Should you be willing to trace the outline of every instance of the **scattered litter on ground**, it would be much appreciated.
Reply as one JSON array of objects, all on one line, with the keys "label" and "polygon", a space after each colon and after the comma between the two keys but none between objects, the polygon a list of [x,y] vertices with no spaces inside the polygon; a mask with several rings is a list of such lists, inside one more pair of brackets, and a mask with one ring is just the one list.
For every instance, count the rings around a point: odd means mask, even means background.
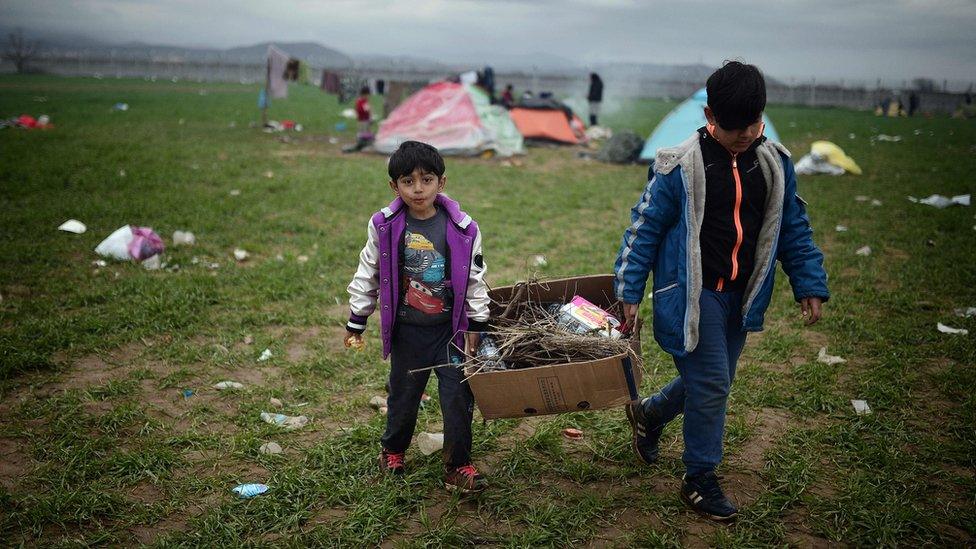
[{"label": "scattered litter on ground", "polygon": [[228,125],[229,128],[236,128],[237,124],[236,121],[230,121]]},{"label": "scattered litter on ground", "polygon": [[584,435],[583,431],[575,428],[565,428],[562,432],[563,436],[568,439],[575,440],[581,439]]},{"label": "scattered litter on ground", "polygon": [[142,265],[145,270],[158,270],[166,267],[166,264],[162,262],[160,255],[155,255],[141,262]]},{"label": "scattered litter on ground", "polygon": [[612,130],[609,128],[601,126],[592,126],[586,129],[585,133],[588,139],[592,140],[599,139],[608,139],[612,138],[614,134]]},{"label": "scattered litter on ground", "polygon": [[223,381],[216,383],[213,387],[219,390],[238,389],[242,389],[245,387],[242,383],[234,381]]},{"label": "scattered litter on ground", "polygon": [[105,267],[107,266],[107,262],[103,260],[99,259],[100,260],[94,260],[91,264],[97,268]]},{"label": "scattered litter on ground", "polygon": [[899,135],[895,135],[879,134],[871,137],[871,141],[887,142],[900,142],[903,138]]},{"label": "scattered litter on ground", "polygon": [[346,130],[348,125],[344,122],[339,122],[334,125],[334,129],[341,132]]},{"label": "scattered litter on ground", "polygon": [[194,233],[187,231],[182,231],[178,230],[173,232],[173,237],[172,237],[174,246],[187,245],[195,245],[196,241]]},{"label": "scattered litter on ground", "polygon": [[795,165],[796,174],[809,175],[824,174],[837,176],[848,172],[859,176],[863,172],[855,161],[851,158],[837,145],[829,141],[814,141],[811,145],[810,153],[803,156]]},{"label": "scattered litter on ground", "polygon": [[976,307],[968,307],[964,308],[958,308],[954,309],[955,315],[961,317],[968,318],[976,316]]},{"label": "scattered litter on ground", "polygon": [[254,340],[253,336],[251,335],[246,335],[243,340],[244,345],[249,345],[253,344]]},{"label": "scattered litter on ground", "polygon": [[95,252],[102,256],[120,260],[126,260],[133,259],[137,261],[142,261],[162,252],[165,247],[161,239],[151,228],[126,225],[116,230],[106,238],[95,248]]},{"label": "scattered litter on ground", "polygon": [[341,115],[343,118],[352,119],[356,119],[357,117],[355,110],[351,108],[346,108],[341,111]]},{"label": "scattered litter on ground", "polygon": [[851,402],[857,415],[868,415],[872,413],[871,409],[866,400],[851,399]]},{"label": "scattered litter on ground", "polygon": [[836,225],[835,230],[837,232],[845,232],[849,230],[847,226],[843,225]]},{"label": "scattered litter on ground", "polygon": [[820,363],[831,365],[841,364],[846,363],[846,359],[839,356],[829,355],[827,353],[827,347],[825,346],[820,348],[818,353],[817,360]]},{"label": "scattered litter on ground", "polygon": [[280,399],[273,397],[269,398],[269,403],[273,406],[277,408],[281,408],[283,407],[283,403]]},{"label": "scattered litter on ground", "polygon": [[272,357],[272,353],[269,348],[268,350],[267,347],[262,353],[257,360],[260,362],[262,362],[266,361]]},{"label": "scattered litter on ground", "polygon": [[421,432],[417,437],[417,444],[420,451],[423,455],[428,456],[442,449],[444,444],[444,433],[435,433]]},{"label": "scattered litter on ground", "polygon": [[82,234],[86,232],[87,228],[84,223],[74,219],[70,219],[62,223],[58,228],[58,230],[69,232],[76,234]]},{"label": "scattered litter on ground", "polygon": [[50,122],[50,117],[43,114],[36,118],[26,114],[16,117],[0,120],[0,128],[18,128],[31,130],[32,129],[49,129],[54,127]]},{"label": "scattered litter on ground", "polygon": [[120,169],[118,173],[119,177],[122,178],[126,177],[126,170],[124,169]]},{"label": "scattered litter on ground", "polygon": [[264,176],[269,179],[274,178],[274,172],[270,170],[266,170],[268,171],[264,172]]},{"label": "scattered litter on ground", "polygon": [[191,389],[185,389],[182,391],[182,395],[184,399],[188,399],[194,395],[194,391]]},{"label": "scattered litter on ground", "polygon": [[870,256],[872,252],[872,250],[870,246],[865,246],[855,251],[855,254],[861,256]]},{"label": "scattered litter on ground", "polygon": [[232,252],[236,260],[240,262],[246,261],[251,255],[245,250],[237,248]]},{"label": "scattered litter on ground", "polygon": [[306,263],[309,259],[310,258],[306,255],[300,255],[296,258],[299,263]]},{"label": "scattered litter on ground", "polygon": [[111,108],[116,111],[125,111],[129,110],[129,105],[126,103],[119,102],[121,103],[117,103]]},{"label": "scattered litter on ground", "polygon": [[870,203],[871,206],[877,207],[882,206],[883,203],[880,200],[876,199],[872,199]]},{"label": "scattered litter on ground", "polygon": [[923,199],[919,199],[913,196],[907,197],[910,202],[928,205],[941,209],[954,205],[970,206],[971,198],[971,194],[960,195],[956,195],[950,198],[939,194],[935,194]]},{"label": "scattered litter on ground", "polygon": [[860,202],[866,202],[870,200],[870,197],[862,195],[858,195],[854,197],[855,201]]},{"label": "scattered litter on ground", "polygon": [[531,256],[531,262],[533,266],[538,267],[544,267],[548,265],[547,258],[543,255],[540,254]]},{"label": "scattered litter on ground", "polygon": [[968,330],[966,329],[956,328],[948,326],[939,322],[937,326],[938,331],[942,333],[958,335],[968,335]]},{"label": "scattered litter on ground", "polygon": [[237,494],[242,498],[249,498],[268,492],[269,488],[266,484],[253,483],[251,484],[242,484],[233,488],[232,491]]},{"label": "scattered litter on ground", "polygon": [[849,133],[848,136],[848,138],[852,140],[856,138],[856,135],[853,133]]},{"label": "scattered litter on ground", "polygon": [[386,397],[379,396],[375,396],[370,399],[369,404],[370,407],[376,410],[379,410],[383,408],[387,407],[387,401]]},{"label": "scattered litter on ground", "polygon": [[328,143],[334,145],[339,143],[341,141],[336,137],[329,137],[328,139]]},{"label": "scattered litter on ground", "polygon": [[309,423],[309,419],[305,415],[297,416],[289,416],[278,413],[261,412],[260,418],[267,423],[279,426],[284,428],[287,430],[294,430],[303,427]]},{"label": "scattered litter on ground", "polygon": [[278,444],[274,442],[269,442],[262,444],[259,448],[259,453],[266,455],[272,455],[281,454],[283,451],[282,447]]},{"label": "scattered litter on ground", "polygon": [[229,191],[229,195],[232,196],[239,196],[241,195],[241,191],[238,189],[233,189]]}]

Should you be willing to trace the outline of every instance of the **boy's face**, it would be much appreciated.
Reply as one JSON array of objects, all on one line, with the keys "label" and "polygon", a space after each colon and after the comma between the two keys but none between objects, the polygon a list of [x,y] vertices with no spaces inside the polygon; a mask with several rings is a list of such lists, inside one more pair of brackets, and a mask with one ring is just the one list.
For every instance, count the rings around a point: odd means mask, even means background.
[{"label": "boy's face", "polygon": [[743,129],[731,130],[724,129],[718,124],[714,114],[708,106],[704,106],[704,111],[709,124],[713,126],[712,135],[717,141],[730,151],[737,154],[745,152],[762,133],[763,124],[761,115],[754,123]]},{"label": "boy's face", "polygon": [[390,185],[393,190],[407,205],[412,216],[416,218],[426,218],[431,216],[435,213],[434,203],[437,194],[444,190],[446,183],[446,176],[438,176],[432,173],[417,167],[412,173],[398,177],[395,181],[390,181]]}]

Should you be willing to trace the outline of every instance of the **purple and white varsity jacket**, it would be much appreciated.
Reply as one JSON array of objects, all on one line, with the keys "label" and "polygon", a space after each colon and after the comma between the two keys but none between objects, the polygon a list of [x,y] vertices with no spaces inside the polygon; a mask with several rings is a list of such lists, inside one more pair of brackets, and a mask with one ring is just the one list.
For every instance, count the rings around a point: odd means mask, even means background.
[{"label": "purple and white varsity jacket", "polygon": [[[347,330],[359,334],[365,330],[368,316],[380,305],[380,325],[384,359],[389,355],[391,341],[397,309],[399,305],[401,268],[399,264],[399,246],[405,231],[407,207],[399,197],[386,207],[373,215],[368,225],[366,246],[361,250],[358,269],[347,289],[350,295],[350,317],[347,323]],[[489,317],[489,304],[488,289],[484,279],[486,268],[481,249],[481,234],[476,222],[460,208],[459,204],[444,194],[437,194],[436,202],[448,216],[446,240],[449,251],[450,279],[454,294],[452,313],[452,327],[455,334],[454,342],[459,348],[464,349],[463,333],[470,329],[481,331]]]}]

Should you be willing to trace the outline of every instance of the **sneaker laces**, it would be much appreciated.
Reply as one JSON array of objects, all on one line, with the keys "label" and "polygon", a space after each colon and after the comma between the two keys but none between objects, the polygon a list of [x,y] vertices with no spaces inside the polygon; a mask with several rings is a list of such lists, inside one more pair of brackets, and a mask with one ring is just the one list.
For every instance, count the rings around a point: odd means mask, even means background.
[{"label": "sneaker laces", "polygon": [[719,477],[713,473],[708,473],[700,477],[697,483],[700,494],[704,496],[706,499],[715,500],[725,499],[724,495],[718,481],[722,477]]},{"label": "sneaker laces", "polygon": [[398,468],[404,466],[404,453],[392,453],[384,452],[386,460],[387,466],[390,468]]},{"label": "sneaker laces", "polygon": [[461,466],[457,468],[457,471],[463,475],[469,477],[475,477],[478,473],[476,469],[473,465],[469,464],[467,465]]}]

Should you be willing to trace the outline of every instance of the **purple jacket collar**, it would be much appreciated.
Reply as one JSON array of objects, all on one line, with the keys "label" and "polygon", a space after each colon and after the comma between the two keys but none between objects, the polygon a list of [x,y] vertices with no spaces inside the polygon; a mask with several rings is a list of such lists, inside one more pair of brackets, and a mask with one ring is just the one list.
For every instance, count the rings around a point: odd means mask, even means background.
[{"label": "purple jacket collar", "polygon": [[[464,231],[472,222],[472,218],[460,209],[459,203],[455,201],[445,194],[439,193],[435,198],[435,204],[442,207],[456,226]],[[380,210],[384,218],[388,220],[400,211],[406,205],[399,196],[386,207]]]}]

